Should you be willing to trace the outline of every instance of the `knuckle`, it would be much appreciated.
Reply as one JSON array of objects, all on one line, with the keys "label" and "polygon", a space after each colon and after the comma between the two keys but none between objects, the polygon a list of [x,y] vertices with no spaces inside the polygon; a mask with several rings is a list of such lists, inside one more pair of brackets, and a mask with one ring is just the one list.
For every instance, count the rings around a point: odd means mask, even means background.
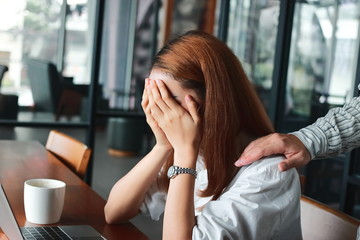
[{"label": "knuckle", "polygon": [[274,139],[281,139],[281,135],[278,133],[274,133],[270,136]]},{"label": "knuckle", "polygon": [[147,108],[151,108],[150,109],[154,107],[155,103],[152,101],[151,101],[147,104]]},{"label": "knuckle", "polygon": [[178,118],[176,115],[177,114],[167,114],[165,117],[168,123],[171,124],[176,123]]},{"label": "knuckle", "polygon": [[173,121],[178,121],[182,118],[183,114],[181,113],[177,113],[177,112],[173,114],[172,113],[171,117]]},{"label": "knuckle", "polygon": [[168,101],[172,98],[167,94],[164,94],[163,97],[164,101]]},{"label": "knuckle", "polygon": [[264,153],[264,149],[262,147],[256,146],[255,148],[254,146],[253,153],[253,154],[258,155],[263,155]]},{"label": "knuckle", "polygon": [[172,114],[168,113],[164,114],[164,117],[165,121],[169,121],[169,122],[173,121],[173,117]]},{"label": "knuckle", "polygon": [[161,99],[160,95],[157,94],[153,95],[154,102],[155,101],[157,101]]},{"label": "knuckle", "polygon": [[144,111],[145,111],[146,115],[152,114],[151,113],[151,109],[148,107],[146,107]]},{"label": "knuckle", "polygon": [[280,144],[284,145],[286,142],[287,138],[283,136],[285,135],[278,133],[273,133],[272,136],[272,141],[277,142]]}]

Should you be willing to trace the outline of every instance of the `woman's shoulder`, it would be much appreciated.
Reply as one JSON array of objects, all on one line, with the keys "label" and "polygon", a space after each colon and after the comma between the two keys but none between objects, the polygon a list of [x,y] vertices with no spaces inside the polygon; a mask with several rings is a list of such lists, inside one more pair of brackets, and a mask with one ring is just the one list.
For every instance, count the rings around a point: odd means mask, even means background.
[{"label": "woman's shoulder", "polygon": [[[291,199],[298,198],[300,193],[300,183],[299,176],[296,169],[291,169],[282,173],[278,168],[278,163],[282,161],[285,157],[277,155],[264,158],[249,165],[242,167],[228,186],[226,195],[242,193],[242,194],[247,193],[249,198],[257,199],[260,192],[263,198],[264,193],[269,199],[277,199],[280,195],[287,199]],[[285,202],[290,202],[286,200]]]},{"label": "woman's shoulder", "polygon": [[249,165],[242,167],[237,175],[237,177],[243,177],[255,175],[259,178],[263,178],[265,180],[270,178],[271,179],[279,179],[290,178],[298,174],[296,169],[294,169],[294,168],[284,172],[281,172],[278,168],[278,163],[280,163],[285,157],[281,155],[274,155],[266,157],[265,157]]},{"label": "woman's shoulder", "polygon": [[257,170],[262,170],[273,169],[277,168],[278,163],[279,163],[286,158],[282,155],[273,155],[265,157],[264,157],[257,161],[253,162],[253,163],[246,166],[242,167],[242,169],[247,171],[256,169]]}]

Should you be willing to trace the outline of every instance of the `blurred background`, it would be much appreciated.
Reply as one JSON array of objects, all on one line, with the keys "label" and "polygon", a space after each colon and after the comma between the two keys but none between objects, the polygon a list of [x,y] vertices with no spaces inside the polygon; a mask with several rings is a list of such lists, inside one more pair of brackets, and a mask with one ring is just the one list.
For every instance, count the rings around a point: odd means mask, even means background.
[{"label": "blurred background", "polygon": [[[0,0],[0,139],[36,140],[45,143],[49,130],[57,128],[85,142],[95,151],[86,178],[87,182],[105,199],[115,181],[128,171],[154,144],[153,136],[148,128],[140,105],[144,80],[148,75],[152,59],[158,50],[168,40],[191,29],[199,29],[215,35],[230,47],[241,61],[246,72],[257,91],[275,127],[277,132],[291,132],[312,123],[333,107],[341,106],[359,93],[357,87],[360,82],[359,38],[360,26],[360,0],[171,0]],[[360,165],[358,149],[350,153],[318,160],[299,170],[306,178],[304,194],[360,218]],[[151,231],[156,240],[161,228],[152,226],[143,231]],[[146,229],[147,220],[140,218],[134,220],[135,224]]]}]

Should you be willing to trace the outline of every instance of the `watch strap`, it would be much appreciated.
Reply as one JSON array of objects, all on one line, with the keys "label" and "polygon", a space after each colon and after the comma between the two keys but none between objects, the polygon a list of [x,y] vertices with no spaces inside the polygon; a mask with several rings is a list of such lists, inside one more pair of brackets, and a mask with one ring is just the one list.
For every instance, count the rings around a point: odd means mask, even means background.
[{"label": "watch strap", "polygon": [[194,176],[196,180],[197,176],[197,171],[195,169],[182,167],[178,166],[171,166],[174,167],[175,172],[173,176],[171,177],[173,178],[180,174],[190,174]]}]

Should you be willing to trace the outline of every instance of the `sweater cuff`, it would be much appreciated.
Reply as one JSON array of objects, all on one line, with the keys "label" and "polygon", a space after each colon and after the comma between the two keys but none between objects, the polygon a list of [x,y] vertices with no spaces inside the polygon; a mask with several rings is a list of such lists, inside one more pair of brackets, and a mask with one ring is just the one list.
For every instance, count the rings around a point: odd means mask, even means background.
[{"label": "sweater cuff", "polygon": [[316,157],[321,157],[326,151],[327,153],[327,140],[326,136],[322,130],[318,127],[314,125],[311,125],[291,133],[289,133],[295,136],[302,142],[309,152],[311,156],[311,159],[318,158]]}]

